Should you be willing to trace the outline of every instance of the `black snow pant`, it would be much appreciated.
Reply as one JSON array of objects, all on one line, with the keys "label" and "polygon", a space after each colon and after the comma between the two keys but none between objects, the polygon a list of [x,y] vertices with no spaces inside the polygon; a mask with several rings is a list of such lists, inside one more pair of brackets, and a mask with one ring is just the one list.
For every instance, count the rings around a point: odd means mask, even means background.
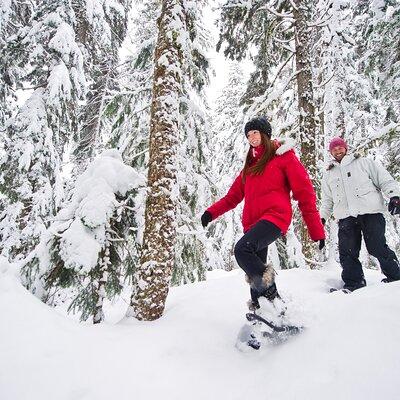
[{"label": "black snow pant", "polygon": [[[262,277],[266,267],[265,263],[267,258],[268,246],[281,236],[281,230],[274,224],[265,220],[261,220],[248,230],[240,240],[236,243],[234,251],[235,257],[239,266],[243,269],[250,279],[253,287],[258,293],[262,293],[265,288],[262,282]],[[252,298],[255,297],[255,293],[251,293]]]},{"label": "black snow pant", "polygon": [[355,217],[350,217],[339,220],[339,229],[338,233],[340,262],[342,267],[342,278],[346,286],[353,287],[360,287],[365,285],[365,281],[362,266],[359,260],[359,256],[361,245],[361,238],[363,235],[367,250],[371,255],[378,259],[383,274],[391,281],[400,280],[400,273],[399,262],[394,252],[386,245],[385,230],[385,221],[384,216],[380,213],[374,214],[366,214]]}]

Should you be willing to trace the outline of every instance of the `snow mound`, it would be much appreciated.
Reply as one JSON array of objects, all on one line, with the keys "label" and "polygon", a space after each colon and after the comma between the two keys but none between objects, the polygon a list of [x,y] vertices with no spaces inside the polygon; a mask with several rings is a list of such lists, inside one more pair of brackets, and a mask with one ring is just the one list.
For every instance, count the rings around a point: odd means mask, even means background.
[{"label": "snow mound", "polygon": [[126,305],[110,306],[107,317],[119,321],[115,324],[107,323],[95,326],[77,323],[59,314],[28,293],[13,276],[10,269],[3,266],[0,273],[0,393],[4,399],[23,400],[56,399],[61,400],[82,399],[89,400],[116,399],[121,400],[162,398],[166,400],[201,399],[245,399],[252,398],[285,400],[398,399],[397,378],[400,372],[400,352],[398,344],[400,333],[400,283],[381,284],[379,272],[367,271],[368,286],[350,295],[339,292],[328,294],[328,287],[339,284],[340,270],[319,271],[297,270],[279,271],[278,286],[287,303],[290,316],[306,327],[302,334],[281,345],[275,346],[270,345],[251,353],[240,353],[234,346],[237,334],[244,321],[245,305],[248,295],[248,288],[240,271],[213,274],[216,279],[171,289],[164,317],[154,322],[142,322],[123,318]]}]

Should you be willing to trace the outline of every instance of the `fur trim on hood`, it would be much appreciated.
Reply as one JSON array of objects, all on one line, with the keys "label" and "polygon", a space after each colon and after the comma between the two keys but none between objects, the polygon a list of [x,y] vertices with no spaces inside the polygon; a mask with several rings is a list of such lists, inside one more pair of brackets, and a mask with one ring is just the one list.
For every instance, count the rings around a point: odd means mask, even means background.
[{"label": "fur trim on hood", "polygon": [[296,142],[291,138],[282,138],[280,139],[276,139],[275,141],[277,145],[276,155],[281,155],[295,148]]}]

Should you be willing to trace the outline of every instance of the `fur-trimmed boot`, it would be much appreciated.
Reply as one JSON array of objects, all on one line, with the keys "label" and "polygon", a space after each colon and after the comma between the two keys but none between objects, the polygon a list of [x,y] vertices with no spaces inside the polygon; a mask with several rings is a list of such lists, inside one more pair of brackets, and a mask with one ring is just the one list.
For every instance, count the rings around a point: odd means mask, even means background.
[{"label": "fur-trimmed boot", "polygon": [[248,301],[248,306],[251,311],[254,311],[260,308],[259,300],[260,296],[265,298],[272,303],[276,298],[280,298],[276,285],[275,281],[275,277],[276,273],[272,265],[268,264],[262,276],[254,279],[250,279],[248,275],[246,275],[246,280],[250,287],[251,300]]}]

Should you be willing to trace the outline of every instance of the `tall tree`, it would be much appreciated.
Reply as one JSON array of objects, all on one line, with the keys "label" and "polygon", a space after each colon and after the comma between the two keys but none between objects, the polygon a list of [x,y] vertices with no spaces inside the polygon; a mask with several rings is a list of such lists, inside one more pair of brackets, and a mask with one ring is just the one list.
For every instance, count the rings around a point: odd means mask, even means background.
[{"label": "tall tree", "polygon": [[89,83],[86,102],[81,109],[79,118],[80,126],[76,140],[77,144],[74,150],[76,173],[82,172],[93,157],[95,151],[100,145],[100,136],[104,118],[103,114],[112,90],[116,91],[116,78],[120,47],[126,35],[129,4],[128,0],[120,0],[113,2],[103,0],[83,5],[81,0],[76,0],[72,2],[77,19],[76,29],[79,40],[84,46],[87,54],[85,68]]},{"label": "tall tree", "polygon": [[[314,1],[281,1],[276,0],[247,2],[240,0],[230,0],[223,5],[221,11],[220,36],[218,48],[225,46],[223,53],[233,59],[240,60],[249,56],[253,57],[256,69],[251,75],[244,99],[248,116],[264,114],[271,119],[275,134],[280,131],[297,138],[301,146],[301,159],[309,171],[315,184],[317,166],[316,147],[315,143],[318,139],[318,122],[316,118],[314,99],[312,66],[311,62],[314,36],[312,22],[317,16],[312,13]],[[312,258],[314,251],[303,225],[299,221],[297,229],[302,239],[303,252],[307,258]]]},{"label": "tall tree", "polygon": [[[182,42],[182,88],[179,100],[180,125],[176,161],[178,173],[177,178],[177,209],[176,213],[177,235],[174,267],[171,284],[175,285],[205,278],[206,265],[204,247],[204,235],[198,231],[198,213],[208,201],[203,194],[207,192],[204,188],[206,184],[204,176],[209,175],[207,168],[209,159],[208,152],[208,143],[207,106],[205,102],[204,88],[208,80],[208,61],[205,55],[209,41],[208,32],[203,28],[201,8],[203,0],[192,2],[183,2],[185,20],[186,40]],[[118,148],[123,152],[125,160],[134,167],[143,170],[147,168],[148,158],[148,137],[152,88],[151,83],[153,76],[154,62],[153,57],[157,34],[156,22],[160,12],[157,1],[149,0],[143,4],[133,22],[135,28],[133,33],[135,52],[126,58],[119,69],[119,80],[122,91],[115,91],[105,110],[113,134],[109,144]],[[138,212],[136,229],[138,236],[132,246],[133,253],[138,254],[142,240],[142,217]]]},{"label": "tall tree", "polygon": [[[296,71],[297,91],[299,122],[299,135],[301,150],[301,160],[307,169],[314,184],[317,188],[317,160],[316,143],[318,140],[318,123],[316,119],[313,84],[312,65],[311,61],[313,56],[311,50],[313,45],[312,38],[312,30],[310,27],[312,20],[312,9],[315,2],[312,0],[292,0],[292,8],[294,23]],[[308,232],[304,224],[301,224],[301,234],[303,249],[303,253],[307,259],[313,259],[314,247],[309,237]]]},{"label": "tall tree", "polygon": [[[30,90],[30,95],[15,117],[8,122],[5,138],[5,154],[0,163],[0,189],[6,196],[6,208],[0,217],[1,247],[2,254],[14,260],[19,260],[27,256],[35,247],[63,199],[63,186],[61,174],[61,162],[65,146],[77,128],[78,102],[84,98],[86,82],[83,67],[83,55],[76,41],[73,27],[74,14],[69,2],[64,0],[58,0],[53,2],[38,2],[28,26],[23,26],[10,38],[4,51],[7,64],[19,69],[19,79],[12,82],[15,89]],[[37,272],[37,265],[30,262],[28,257],[24,270],[27,286],[32,286]]]},{"label": "tall tree", "polygon": [[210,45],[210,36],[203,23],[202,10],[206,4],[205,0],[183,1],[186,36],[182,49],[183,62],[182,91],[180,99],[180,116],[179,143],[177,157],[177,185],[179,193],[177,200],[177,242],[175,263],[171,283],[175,285],[205,279],[207,264],[207,258],[204,250],[205,242],[204,232],[198,232],[199,225],[198,216],[208,202],[208,185],[205,177],[210,175],[210,148],[208,110],[204,88],[209,82],[208,74],[209,64],[206,53]]},{"label": "tall tree", "polygon": [[145,228],[143,240],[143,251],[137,273],[137,284],[131,299],[131,305],[134,316],[141,320],[153,320],[159,318],[162,314],[164,309],[174,262],[176,229],[175,221],[176,205],[176,151],[179,134],[179,99],[182,89],[181,83],[182,71],[182,49],[185,17],[182,2],[178,0],[163,0],[161,12],[158,22],[158,37],[155,52],[155,65],[153,81],[153,96],[151,108],[150,139],[150,153],[148,179],[148,196],[146,201],[145,222]]}]

